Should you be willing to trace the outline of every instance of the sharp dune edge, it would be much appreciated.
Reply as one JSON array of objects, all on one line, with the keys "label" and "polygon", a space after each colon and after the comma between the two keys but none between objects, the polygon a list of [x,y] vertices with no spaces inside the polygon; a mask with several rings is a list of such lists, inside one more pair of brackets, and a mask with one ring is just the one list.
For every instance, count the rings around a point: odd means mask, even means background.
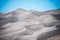
[{"label": "sharp dune edge", "polygon": [[[56,30],[58,30],[60,27],[58,29],[57,25],[60,25],[60,17],[59,19],[60,15],[60,9],[47,11],[43,12],[40,12],[33,10],[28,11],[23,9],[17,9],[17,10],[4,14],[0,13],[0,40],[38,40],[38,37],[43,37],[38,35],[43,35],[47,33],[45,32],[50,32]],[[39,40],[43,40],[45,39],[41,39]],[[48,33],[47,35],[49,35]],[[60,37],[59,36],[59,38],[60,38]],[[47,40],[47,39],[46,38],[46,40]],[[52,40],[52,39],[51,38],[51,40]]]}]

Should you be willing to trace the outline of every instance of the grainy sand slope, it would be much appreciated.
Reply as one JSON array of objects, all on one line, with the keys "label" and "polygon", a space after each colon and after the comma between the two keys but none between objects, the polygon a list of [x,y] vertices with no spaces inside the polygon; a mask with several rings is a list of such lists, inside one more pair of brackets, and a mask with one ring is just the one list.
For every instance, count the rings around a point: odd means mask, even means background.
[{"label": "grainy sand slope", "polygon": [[[39,12],[36,12],[36,11],[25,11],[25,10],[20,10],[18,11],[17,10],[10,13],[10,14],[6,14],[3,16],[2,19],[0,18],[1,20],[0,20],[0,40],[15,40],[16,39],[16,40],[37,40],[38,36],[44,33],[46,34],[46,32],[49,32],[57,29],[56,25],[60,25],[60,20],[57,20],[56,17],[55,17],[56,15],[59,14],[60,11],[57,12],[56,10],[55,11],[51,11],[51,14],[47,14],[50,13],[50,12],[42,12],[42,13]],[[58,13],[56,15],[51,15],[55,13]],[[46,13],[46,14],[42,14],[42,13]],[[58,19],[60,19],[59,17]],[[56,11],[56,12],[55,11]],[[39,14],[39,15],[38,14]],[[41,15],[40,14],[41,14]],[[59,16],[60,17],[60,16]],[[47,34],[48,35],[48,34]],[[41,36],[40,36],[41,37]],[[60,37],[60,36],[59,36]],[[42,40],[42,39],[41,39]],[[51,39],[52,40],[52,39]],[[57,40],[57,39],[56,40]]]},{"label": "grainy sand slope", "polygon": [[60,40],[60,35],[59,35],[52,37],[46,40]]}]

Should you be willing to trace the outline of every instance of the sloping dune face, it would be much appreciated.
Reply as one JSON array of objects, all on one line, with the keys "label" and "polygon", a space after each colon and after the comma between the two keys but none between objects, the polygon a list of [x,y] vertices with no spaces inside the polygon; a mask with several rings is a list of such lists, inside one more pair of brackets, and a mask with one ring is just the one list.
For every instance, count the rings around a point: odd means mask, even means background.
[{"label": "sloping dune face", "polygon": [[56,35],[58,36],[52,37],[46,40],[60,40],[60,35]]},{"label": "sloping dune face", "polygon": [[[42,34],[48,32],[55,30],[56,30],[59,28],[55,25],[60,25],[60,17],[59,19],[60,15],[60,10],[55,10],[43,12],[33,11],[35,10],[29,11],[21,9],[17,9],[17,10],[10,12],[6,14],[0,14],[0,40],[37,40],[37,37]],[[42,38],[41,40],[43,40]],[[47,32],[47,30],[48,30],[48,31]],[[48,35],[48,34],[47,33],[47,35]]]}]

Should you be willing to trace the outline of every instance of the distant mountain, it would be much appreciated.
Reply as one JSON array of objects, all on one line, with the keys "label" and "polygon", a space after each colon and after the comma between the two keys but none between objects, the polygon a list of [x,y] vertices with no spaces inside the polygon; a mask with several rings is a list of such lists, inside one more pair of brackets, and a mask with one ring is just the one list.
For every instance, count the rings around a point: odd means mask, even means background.
[{"label": "distant mountain", "polygon": [[[39,16],[47,14],[52,14],[53,16],[57,16],[55,18],[60,20],[59,16],[60,18],[60,9],[53,10],[42,12],[41,12],[34,10],[26,10],[19,8],[11,12],[7,13],[3,14],[5,13],[1,14],[3,13],[0,13],[0,21],[1,19],[4,20],[6,22],[8,19],[8,23],[10,19],[10,22],[15,22],[19,20],[21,21],[22,20],[33,18],[39,17]],[[56,14],[58,15],[55,15]],[[2,21],[1,20],[1,22],[2,22]]]},{"label": "distant mountain", "polygon": [[[3,13],[0,13],[0,16],[2,15],[6,16],[4,17],[7,18],[14,15],[21,15],[30,13],[31,14],[38,16],[46,14],[60,14],[60,9],[53,10],[41,12],[34,10],[26,10],[19,8],[11,12],[5,13],[1,14]],[[0,18],[1,20],[1,17]]]},{"label": "distant mountain", "polygon": [[41,14],[42,13],[43,14],[48,14],[46,13],[51,14],[59,14],[60,13],[60,9],[57,9],[48,11],[40,12],[36,10],[26,10],[19,8],[11,12],[7,13],[4,14],[10,14],[8,13],[12,14],[10,13],[15,14],[13,13],[18,14],[29,13],[36,13],[34,12],[39,13]]},{"label": "distant mountain", "polygon": [[[19,36],[26,35],[30,35],[35,33],[33,32],[36,32],[38,30],[40,30],[47,27],[51,27],[54,26],[55,28],[56,25],[60,25],[60,9],[53,10],[42,12],[41,12],[34,10],[26,10],[18,8],[18,9],[15,10],[11,12],[5,13],[2,14],[1,12],[0,17],[0,37],[5,37],[5,35],[7,39],[10,35],[10,38],[12,34],[13,36],[12,37],[16,36],[14,35],[19,35]],[[15,37],[16,39],[17,36]],[[43,31],[44,31],[44,30],[43,29]],[[39,32],[40,32],[41,31],[39,31]]]}]

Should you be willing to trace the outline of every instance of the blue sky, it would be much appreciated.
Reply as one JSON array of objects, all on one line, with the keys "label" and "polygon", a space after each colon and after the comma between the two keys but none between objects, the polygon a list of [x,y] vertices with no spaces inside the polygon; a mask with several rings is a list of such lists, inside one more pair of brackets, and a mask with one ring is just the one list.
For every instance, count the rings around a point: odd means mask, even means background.
[{"label": "blue sky", "polygon": [[45,11],[52,10],[60,8],[60,0],[0,0],[0,12],[3,12],[4,13],[12,11],[18,8],[22,8],[28,10],[37,10],[42,12]]}]

